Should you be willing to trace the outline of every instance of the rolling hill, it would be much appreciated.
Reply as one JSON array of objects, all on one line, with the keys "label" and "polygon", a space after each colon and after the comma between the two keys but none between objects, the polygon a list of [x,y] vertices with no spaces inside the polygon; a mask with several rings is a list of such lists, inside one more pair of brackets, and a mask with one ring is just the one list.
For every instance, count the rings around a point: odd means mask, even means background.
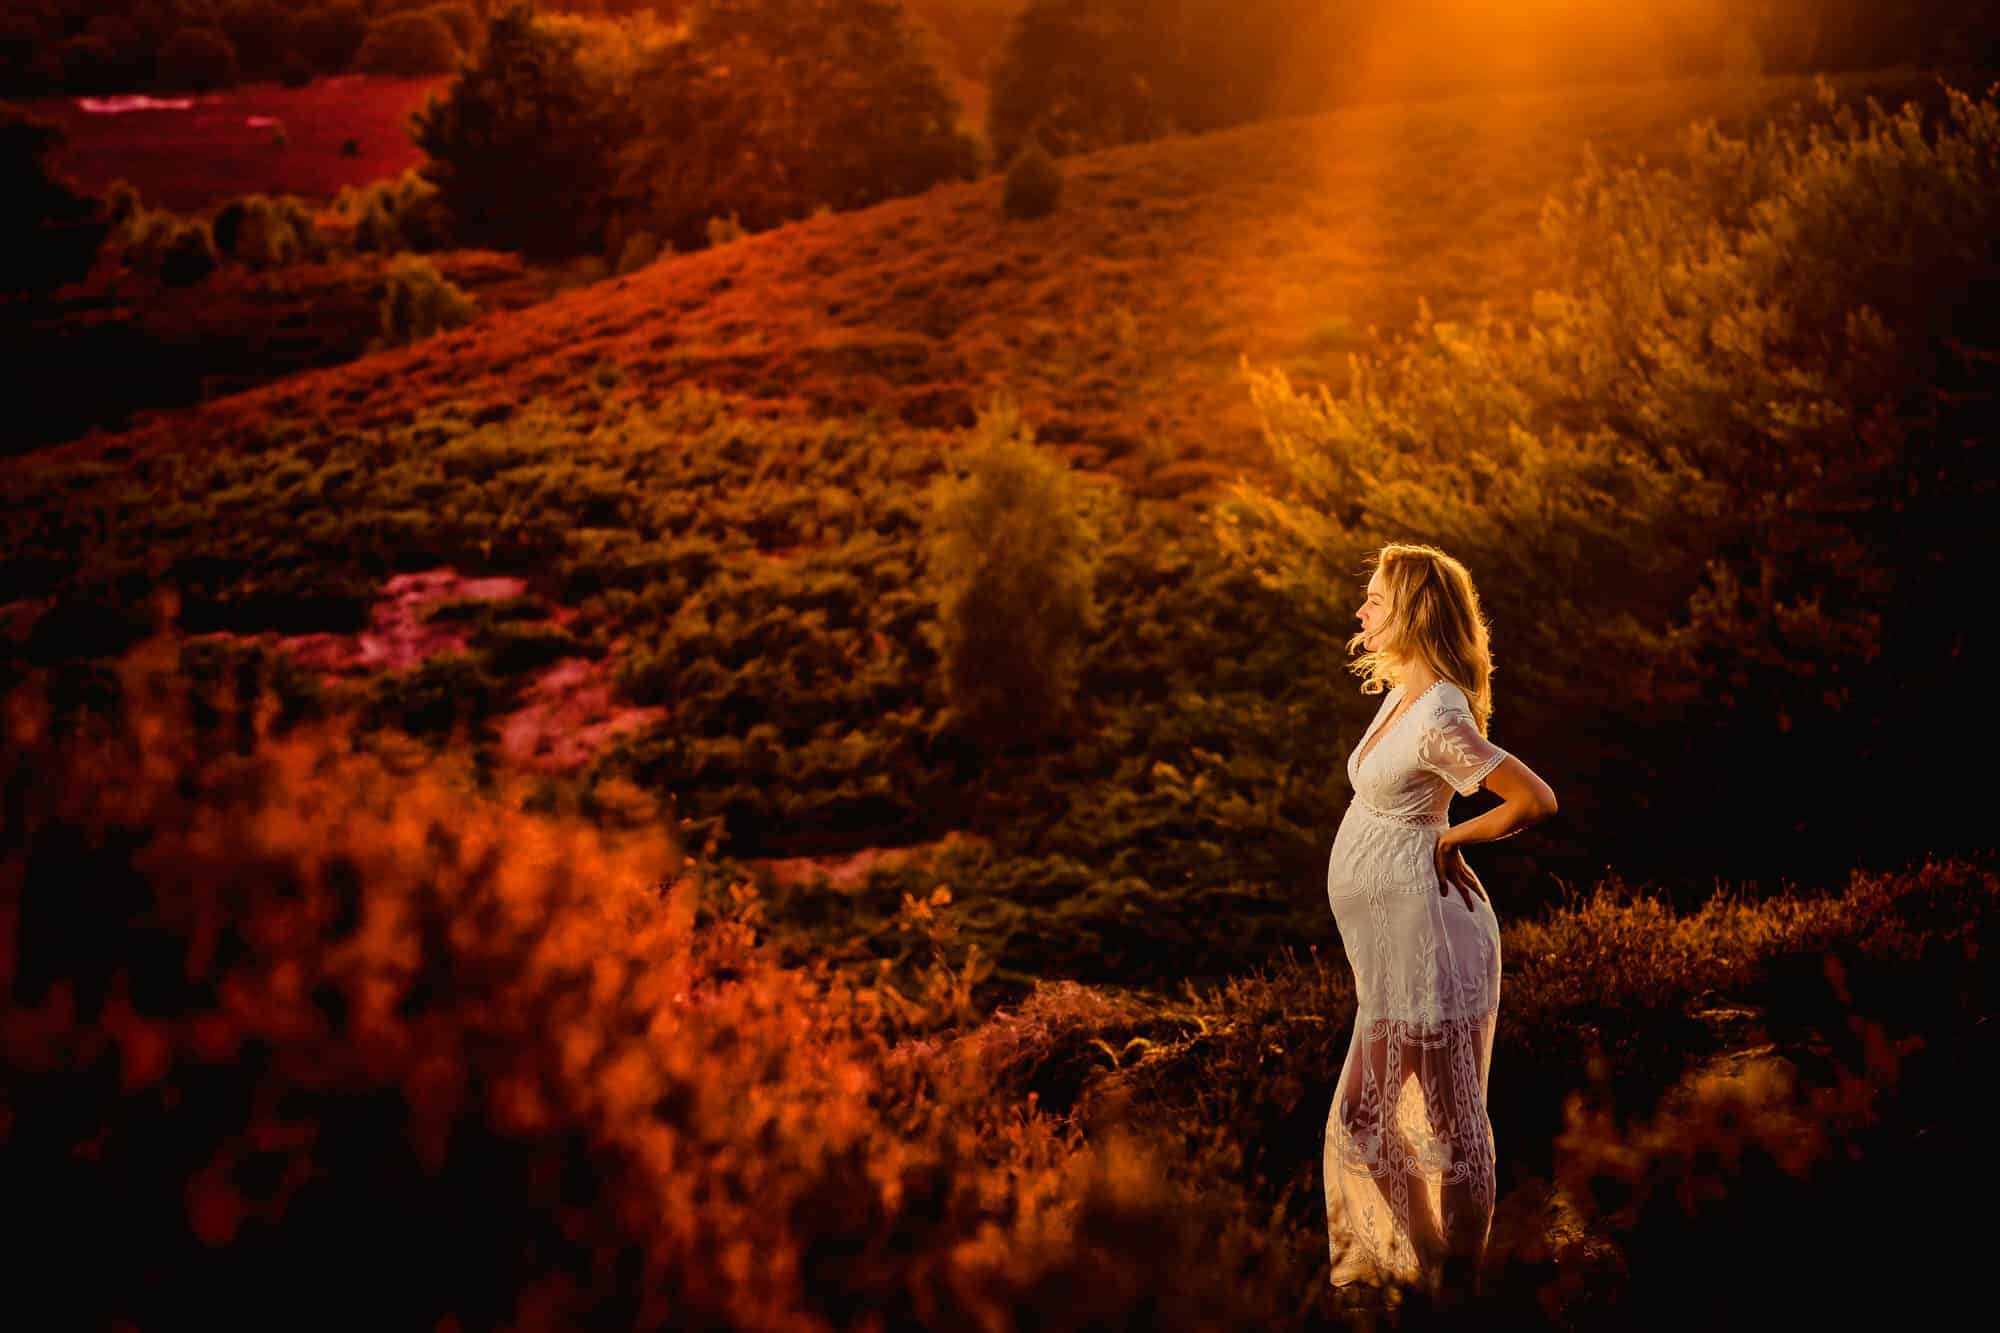
[{"label": "rolling hill", "polygon": [[[1437,318],[1465,317],[1487,302],[1501,316],[1524,314],[1548,264],[1536,230],[1543,200],[1579,174],[1588,144],[1607,162],[1671,161],[1698,118],[1738,126],[1810,97],[1809,81],[1696,79],[1373,106],[1106,151],[1067,161],[1063,200],[1052,216],[1025,222],[1001,216],[999,178],[957,184],[848,215],[824,216],[691,254],[430,340],[64,446],[65,454],[227,447],[246,426],[272,416],[306,416],[334,425],[393,422],[452,399],[476,408],[537,398],[573,405],[598,402],[591,374],[618,375],[618,400],[652,401],[679,384],[723,393],[754,414],[813,419],[878,414],[923,431],[962,427],[991,392],[1013,391],[1043,440],[1153,496],[1185,494],[1258,459],[1258,428],[1239,375],[1240,359],[1333,383],[1373,331],[1406,327],[1426,299]],[[1841,91],[1895,99],[1924,87],[1913,75],[1845,78]]]}]

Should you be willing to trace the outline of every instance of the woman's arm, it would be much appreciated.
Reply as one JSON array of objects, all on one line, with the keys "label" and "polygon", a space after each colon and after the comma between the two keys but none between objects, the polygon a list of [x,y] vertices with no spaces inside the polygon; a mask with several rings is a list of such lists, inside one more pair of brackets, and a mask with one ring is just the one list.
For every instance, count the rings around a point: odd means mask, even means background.
[{"label": "woman's arm", "polygon": [[1440,892],[1446,894],[1457,888],[1470,910],[1474,894],[1486,896],[1458,850],[1468,843],[1495,841],[1512,835],[1557,813],[1558,805],[1552,788],[1516,757],[1510,754],[1483,779],[1483,785],[1500,797],[1503,803],[1469,820],[1446,829],[1439,837],[1435,853]]},{"label": "woman's arm", "polygon": [[1484,779],[1483,784],[1502,800],[1502,804],[1446,830],[1441,836],[1442,841],[1454,846],[1493,841],[1508,837],[1556,814],[1558,809],[1556,795],[1547,783],[1517,757],[1510,754]]}]

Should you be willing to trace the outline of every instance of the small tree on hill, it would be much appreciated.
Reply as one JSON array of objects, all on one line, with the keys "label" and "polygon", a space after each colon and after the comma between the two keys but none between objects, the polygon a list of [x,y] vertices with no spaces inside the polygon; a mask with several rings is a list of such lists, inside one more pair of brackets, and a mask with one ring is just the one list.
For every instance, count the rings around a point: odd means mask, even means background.
[{"label": "small tree on hill", "polygon": [[1013,406],[1003,400],[983,412],[960,459],[966,475],[941,477],[934,488],[926,559],[940,614],[931,635],[944,667],[948,695],[966,733],[984,747],[1039,739],[1060,726],[1071,711],[1084,641],[1098,621],[1094,589],[1097,559],[1086,498],[1064,462],[1040,450]]},{"label": "small tree on hill", "polygon": [[1043,216],[1053,210],[1059,198],[1063,178],[1060,165],[1039,143],[1031,140],[1015,156],[1007,170],[1004,183],[1003,210],[1008,217],[1025,219]]},{"label": "small tree on hill", "polygon": [[520,251],[539,260],[601,250],[612,182],[610,149],[630,132],[632,120],[604,89],[591,82],[577,63],[576,42],[540,23],[529,5],[517,2],[491,20],[484,48],[442,95],[433,95],[413,118],[413,136],[430,158],[421,170],[436,187],[460,243]]}]

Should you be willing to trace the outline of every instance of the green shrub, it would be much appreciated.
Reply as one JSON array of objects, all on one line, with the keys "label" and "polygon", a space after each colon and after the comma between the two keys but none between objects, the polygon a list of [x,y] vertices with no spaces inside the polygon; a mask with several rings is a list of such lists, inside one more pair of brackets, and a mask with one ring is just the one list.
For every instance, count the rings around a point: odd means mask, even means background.
[{"label": "green shrub", "polygon": [[944,670],[949,698],[967,734],[987,748],[1038,739],[1068,720],[1084,639],[1096,627],[1095,580],[1097,557],[1087,497],[1066,464],[1040,450],[1014,407],[1003,399],[982,412],[954,466],[966,471],[941,477],[933,485],[925,557],[939,618],[930,631]]},{"label": "green shrub", "polygon": [[706,239],[710,247],[726,245],[741,239],[748,233],[733,210],[726,216],[713,216],[708,219],[704,227]]},{"label": "green shrub", "polygon": [[284,266],[299,257],[299,243],[289,217],[280,212],[273,200],[261,194],[255,194],[245,199],[231,253],[252,268],[260,270]]},{"label": "green shrub", "polygon": [[403,250],[428,251],[449,243],[448,221],[438,188],[425,179],[419,168],[410,168],[396,178],[375,181],[360,187],[343,187],[334,200],[334,210],[350,222],[352,247],[363,252],[392,253]]},{"label": "green shrub", "polygon": [[405,254],[392,259],[386,275],[385,293],[380,308],[380,336],[375,346],[396,346],[469,322],[478,315],[477,305],[465,292],[444,278],[430,260],[421,256]]},{"label": "green shrub", "polygon": [[1006,172],[1004,185],[1003,210],[1007,217],[1024,219],[1045,216],[1054,209],[1060,194],[1063,178],[1060,164],[1036,141],[1031,140],[1016,153]]},{"label": "green shrub", "polygon": [[450,28],[433,14],[425,12],[404,12],[377,18],[371,25],[353,63],[358,71],[371,74],[406,77],[451,73],[458,65],[461,52]]},{"label": "green shrub", "polygon": [[209,227],[203,220],[180,220],[169,230],[159,253],[158,274],[162,281],[175,285],[191,285],[201,281],[214,271],[219,261]]},{"label": "green shrub", "polygon": [[239,67],[235,48],[224,32],[211,28],[184,28],[172,34],[161,46],[156,57],[157,81],[162,88],[170,90],[205,91],[232,85],[239,80]]},{"label": "green shrub", "polygon": [[122,178],[110,184],[105,195],[107,221],[115,227],[126,222],[140,210],[142,203],[139,191],[131,182]]},{"label": "green shrub", "polygon": [[650,232],[642,229],[634,232],[626,238],[620,250],[614,272],[620,275],[628,274],[651,264],[662,256],[662,247],[658,238]]}]

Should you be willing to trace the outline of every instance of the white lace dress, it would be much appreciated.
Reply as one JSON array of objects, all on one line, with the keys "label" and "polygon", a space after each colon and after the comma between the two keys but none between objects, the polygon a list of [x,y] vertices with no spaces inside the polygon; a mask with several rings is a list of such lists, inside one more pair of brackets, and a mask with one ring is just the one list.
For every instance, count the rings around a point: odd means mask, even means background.
[{"label": "white lace dress", "polygon": [[1471,909],[1457,890],[1441,895],[1434,853],[1454,792],[1470,795],[1507,754],[1480,734],[1464,691],[1442,679],[1424,691],[1385,729],[1381,726],[1405,696],[1401,686],[1391,690],[1347,762],[1353,796],[1334,841],[1328,868],[1328,898],[1355,981],[1357,1005],[1353,1034],[1327,1120],[1323,1158],[1333,1282],[1390,1281],[1435,1287],[1446,1251],[1477,1257],[1486,1244],[1495,1193],[1495,1149],[1485,1100],[1501,977],[1500,932],[1491,904],[1476,894]]}]

